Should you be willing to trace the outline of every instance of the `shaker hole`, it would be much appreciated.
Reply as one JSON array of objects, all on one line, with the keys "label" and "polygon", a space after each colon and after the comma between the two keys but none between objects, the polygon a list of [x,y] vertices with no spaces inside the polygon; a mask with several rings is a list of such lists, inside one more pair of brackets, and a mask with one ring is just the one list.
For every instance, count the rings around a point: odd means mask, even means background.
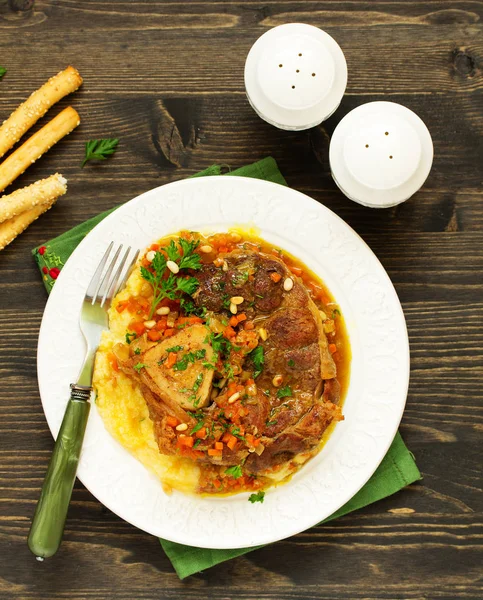
[{"label": "shaker hole", "polygon": [[283,66],[283,64],[279,64],[279,68],[282,68]]},{"label": "shaker hole", "polygon": [[315,77],[316,75],[316,73],[312,73],[312,77]]},{"label": "shaker hole", "polygon": [[298,56],[301,57],[302,55],[302,53],[299,53]]},{"label": "shaker hole", "polygon": [[390,154],[389,159],[393,159],[393,156],[391,155]]},{"label": "shaker hole", "polygon": [[386,131],[385,134],[387,137],[389,134],[389,132]]},{"label": "shaker hole", "polygon": [[301,71],[298,69],[297,68],[296,73],[299,73]]},{"label": "shaker hole", "polygon": [[369,145],[367,144],[366,143],[365,148],[369,148]]},{"label": "shaker hole", "polygon": [[295,85],[292,85],[292,89],[295,89]]}]

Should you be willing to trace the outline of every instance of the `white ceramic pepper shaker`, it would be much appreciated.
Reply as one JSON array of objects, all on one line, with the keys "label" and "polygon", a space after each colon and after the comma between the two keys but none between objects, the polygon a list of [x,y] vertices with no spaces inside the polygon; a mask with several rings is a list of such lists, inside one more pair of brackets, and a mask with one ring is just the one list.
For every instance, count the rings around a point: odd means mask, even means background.
[{"label": "white ceramic pepper shaker", "polygon": [[245,67],[245,86],[248,99],[255,112],[264,120],[280,129],[289,130],[304,130],[317,125],[329,117],[339,106],[347,85],[347,66],[343,52],[335,40],[323,30],[307,24],[293,23],[272,28],[261,36],[252,47],[247,57]]},{"label": "white ceramic pepper shaker", "polygon": [[354,109],[342,119],[336,128],[331,139],[329,155],[332,175],[337,185],[348,198],[365,206],[376,208],[382,208],[394,206],[403,202],[409,198],[423,185],[431,169],[433,157],[433,146],[431,136],[424,122],[411,110],[397,103],[379,101],[365,104]]}]

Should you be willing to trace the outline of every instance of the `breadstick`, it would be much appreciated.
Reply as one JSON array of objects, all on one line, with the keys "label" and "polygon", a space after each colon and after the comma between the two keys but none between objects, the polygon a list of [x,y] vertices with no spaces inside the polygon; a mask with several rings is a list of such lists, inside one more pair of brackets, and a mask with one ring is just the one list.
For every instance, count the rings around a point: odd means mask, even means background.
[{"label": "breadstick", "polygon": [[9,195],[0,198],[0,223],[11,219],[42,204],[47,204],[51,203],[67,192],[66,179],[61,175],[57,173],[45,179],[40,180],[29,186],[18,190]]},{"label": "breadstick", "polygon": [[78,114],[72,107],[68,107],[61,112],[41,129],[31,137],[5,160],[0,166],[0,192],[2,191],[48,150],[56,143],[66,135],[70,133],[80,122],[80,118]]},{"label": "breadstick", "polygon": [[70,66],[48,80],[43,86],[33,93],[24,103],[20,105],[0,127],[0,158],[24,135],[26,131],[36,123],[49,109],[53,105],[65,96],[77,90],[83,82],[82,78],[77,70],[74,67]]},{"label": "breadstick", "polygon": [[43,213],[47,211],[55,203],[55,199],[47,203],[41,204],[19,215],[0,224],[0,251],[6,247],[9,244],[36,219]]}]

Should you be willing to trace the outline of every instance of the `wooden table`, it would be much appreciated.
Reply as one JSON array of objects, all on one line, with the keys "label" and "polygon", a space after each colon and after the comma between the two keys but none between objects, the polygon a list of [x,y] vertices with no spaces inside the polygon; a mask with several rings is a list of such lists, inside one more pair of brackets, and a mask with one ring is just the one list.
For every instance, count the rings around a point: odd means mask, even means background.
[{"label": "wooden table", "polygon": [[[9,71],[0,83],[0,116],[2,120],[49,76],[71,63],[84,75],[83,89],[59,104],[72,104],[82,116],[81,127],[36,164],[15,185],[20,187],[59,170],[69,179],[69,194],[0,254],[1,291],[0,296],[1,526],[0,597],[7,599],[248,599],[481,599],[481,461],[483,360],[482,291],[483,250],[482,135],[483,4],[476,1],[245,1],[125,2],[92,0],[0,0],[0,63]],[[61,552],[41,565],[30,556],[25,540],[53,443],[40,405],[35,362],[38,329],[47,297],[29,249],[94,215],[158,185],[186,177],[215,162],[237,167],[269,155],[274,156],[291,186],[314,197],[345,219],[369,244],[385,266],[398,291],[407,318],[412,352],[411,384],[401,431],[424,476],[423,481],[373,506],[179,582],[156,539],[132,527],[104,508],[81,484],[76,483]],[[299,21],[321,26],[337,39],[348,58],[349,83],[341,106],[329,121],[310,131],[295,133],[282,132],[262,122],[250,108],[243,92],[244,59],[253,41],[271,26]],[[432,133],[435,150],[434,167],[423,189],[410,201],[396,208],[378,211],[362,208],[343,197],[331,179],[328,162],[328,141],[338,121],[353,108],[365,102],[383,99],[402,103],[420,114]],[[120,137],[120,148],[112,160],[80,170],[85,141],[102,137]]]}]

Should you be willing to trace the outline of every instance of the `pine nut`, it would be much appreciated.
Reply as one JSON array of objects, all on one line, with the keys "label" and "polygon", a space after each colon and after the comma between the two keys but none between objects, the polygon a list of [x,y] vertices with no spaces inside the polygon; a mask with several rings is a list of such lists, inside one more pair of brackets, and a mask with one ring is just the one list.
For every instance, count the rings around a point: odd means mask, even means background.
[{"label": "pine nut", "polygon": [[236,305],[239,305],[243,303],[244,302],[244,298],[240,296],[235,296],[230,298],[230,302]]},{"label": "pine nut", "polygon": [[268,338],[268,334],[266,330],[267,329],[261,328],[260,327],[259,332],[260,338],[264,341],[266,341]]},{"label": "pine nut", "polygon": [[292,290],[294,284],[293,279],[292,279],[289,277],[284,280],[283,287],[285,291],[289,291]]},{"label": "pine nut", "polygon": [[146,261],[147,259],[150,263],[153,260],[156,254],[156,253],[153,249],[146,254]]},{"label": "pine nut", "polygon": [[170,308],[166,306],[159,308],[156,312],[156,314],[160,316],[165,316],[169,314],[170,312]]},{"label": "pine nut", "polygon": [[235,393],[231,395],[228,399],[228,404],[232,404],[237,401],[240,397],[240,392],[235,392]]},{"label": "pine nut", "polygon": [[212,252],[213,250],[212,246],[208,245],[204,245],[199,247],[200,252],[207,254]]},{"label": "pine nut", "polygon": [[234,315],[236,315],[238,310],[236,304],[232,303],[230,303],[230,308],[229,306],[230,312]]},{"label": "pine nut", "polygon": [[173,274],[177,274],[179,271],[179,266],[174,261],[168,260],[166,264],[166,265],[168,268]]},{"label": "pine nut", "polygon": [[320,312],[319,310],[320,315],[321,318],[324,322],[327,318],[326,313],[320,310]]},{"label": "pine nut", "polygon": [[228,263],[224,260],[223,259],[222,270],[225,272],[229,271],[228,270]]},{"label": "pine nut", "polygon": [[144,322],[144,326],[149,329],[153,328],[156,325],[156,321],[154,320],[149,320]]},{"label": "pine nut", "polygon": [[222,267],[225,261],[222,258],[218,257],[213,262],[213,264],[217,267]]},{"label": "pine nut", "polygon": [[176,427],[176,431],[182,432],[187,430],[188,429],[188,425],[186,423],[182,423],[177,426]]},{"label": "pine nut", "polygon": [[283,381],[283,376],[281,375],[277,375],[273,378],[272,383],[275,387],[279,387],[282,385]]}]

